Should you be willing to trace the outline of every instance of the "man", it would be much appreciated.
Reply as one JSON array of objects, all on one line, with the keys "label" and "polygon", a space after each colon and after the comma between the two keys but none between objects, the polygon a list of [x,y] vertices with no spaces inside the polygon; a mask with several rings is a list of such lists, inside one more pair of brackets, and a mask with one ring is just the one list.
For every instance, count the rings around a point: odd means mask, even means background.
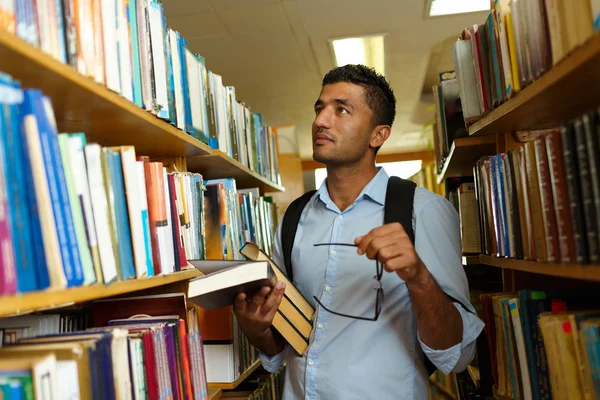
[{"label": "man", "polygon": [[[476,339],[483,327],[482,321],[449,299],[448,294],[474,312],[469,300],[468,285],[461,263],[461,249],[458,216],[451,203],[421,187],[415,190],[413,222],[415,246],[399,223],[383,225],[384,205],[388,175],[375,165],[376,153],[388,138],[395,115],[395,97],[386,79],[371,69],[358,65],[349,65],[331,70],[324,78],[321,93],[315,104],[315,118],[312,129],[314,159],[327,166],[327,179],[305,207],[297,229],[292,255],[294,284],[317,310],[313,323],[314,328],[308,349],[304,355],[297,355],[271,328],[271,322],[283,295],[284,287],[280,281],[272,291],[267,286],[249,300],[243,292],[236,299],[234,310],[241,327],[251,342],[261,350],[261,360],[267,370],[274,371],[287,359],[284,399],[426,399],[428,395],[428,379],[424,363],[423,352],[442,372],[463,371],[473,359]],[[376,260],[385,265],[381,283],[385,297],[379,317],[373,321],[338,315],[343,314],[369,319],[375,314],[378,283],[373,280]],[[284,269],[280,225],[275,238],[274,261]],[[324,243],[355,244],[357,248],[331,244],[315,246]]]}]

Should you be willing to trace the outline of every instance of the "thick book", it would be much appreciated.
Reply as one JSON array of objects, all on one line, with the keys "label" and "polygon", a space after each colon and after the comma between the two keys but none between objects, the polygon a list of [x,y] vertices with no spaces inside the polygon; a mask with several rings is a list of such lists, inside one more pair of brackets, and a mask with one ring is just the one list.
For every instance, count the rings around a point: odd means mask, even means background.
[{"label": "thick book", "polygon": [[264,286],[274,287],[277,281],[276,276],[268,262],[255,262],[224,260],[188,260],[193,266],[206,275],[190,280],[188,291],[188,296],[190,300],[202,308],[210,310],[232,305],[238,293],[245,292],[249,299]]}]

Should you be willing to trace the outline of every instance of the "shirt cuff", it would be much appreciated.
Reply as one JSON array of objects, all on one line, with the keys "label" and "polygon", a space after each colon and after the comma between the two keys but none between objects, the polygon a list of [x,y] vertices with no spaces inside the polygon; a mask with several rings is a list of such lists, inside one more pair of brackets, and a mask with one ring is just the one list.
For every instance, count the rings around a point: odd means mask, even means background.
[{"label": "shirt cuff", "polygon": [[284,349],[279,353],[275,355],[271,356],[259,350],[259,357],[263,366],[267,371],[271,373],[275,373],[283,363],[287,356],[288,350],[288,346],[286,342]]},{"label": "shirt cuff", "polygon": [[441,350],[436,350],[432,349],[423,343],[418,332],[417,335],[420,345],[424,353],[435,366],[440,369],[443,373],[447,374],[453,371],[459,372],[465,369],[473,359],[475,352],[475,342],[484,327],[484,323],[476,315],[465,310],[460,304],[453,303],[459,312],[463,323],[463,336],[461,342],[447,349]]}]

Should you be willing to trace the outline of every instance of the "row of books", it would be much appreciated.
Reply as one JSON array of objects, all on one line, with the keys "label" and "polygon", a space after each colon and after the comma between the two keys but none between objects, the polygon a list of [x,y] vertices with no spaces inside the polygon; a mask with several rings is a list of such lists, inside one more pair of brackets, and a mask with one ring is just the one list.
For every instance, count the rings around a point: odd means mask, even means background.
[{"label": "row of books", "polygon": [[259,196],[258,188],[236,191],[234,179],[205,181],[200,174],[181,172],[168,172],[163,164],[136,154],[133,146],[103,147],[96,143],[87,143],[84,133],[58,134],[51,102],[41,91],[34,89],[22,90],[17,82],[6,75],[0,75],[0,237],[3,251],[0,260],[0,294],[79,286],[169,273],[188,267],[187,260],[211,257],[217,259],[240,257],[239,250],[245,242],[255,242],[267,251],[271,252],[276,213],[274,204]]},{"label": "row of books", "polygon": [[572,121],[566,123],[558,129],[554,129],[535,137],[516,150],[481,159],[474,168],[481,232],[482,252],[490,255],[553,262],[596,264],[600,263],[600,194],[599,183],[600,159],[599,130],[600,116],[598,110],[593,110]]},{"label": "row of books", "polygon": [[464,119],[469,122],[494,109],[548,71],[595,34],[595,23],[600,15],[600,3],[594,0],[493,0],[492,8],[485,22],[464,29],[458,41],[453,45],[452,52],[453,60],[459,84]]},{"label": "row of books", "polygon": [[5,30],[38,47],[43,51],[141,107],[209,145],[222,151],[273,182],[280,184],[277,163],[275,136],[271,127],[264,124],[261,114],[252,112],[246,104],[237,101],[234,87],[224,85],[222,76],[206,68],[205,59],[189,50],[184,38],[168,27],[162,4],[157,0],[104,0],[100,2],[80,4],[71,0],[40,2],[29,0],[5,0],[0,5],[0,29]]},{"label": "row of books", "polygon": [[423,187],[434,193],[444,196],[444,186],[440,184],[437,184],[436,177],[435,163],[427,162],[429,163],[423,163],[421,170],[412,176],[407,179],[411,180],[418,186]]},{"label": "row of books", "polygon": [[[206,399],[208,395],[203,343],[196,308],[187,306],[184,293],[166,295],[139,297],[95,302],[86,310],[90,315],[89,324],[80,330],[66,330],[47,323],[62,318],[61,313],[24,316],[1,320],[0,324],[6,331],[16,326],[27,327],[30,332],[19,331],[16,342],[8,343],[0,349],[0,386],[4,393],[4,398],[13,399],[29,398],[72,399]],[[141,309],[145,313],[143,317],[133,315]]]},{"label": "row of books", "polygon": [[597,295],[591,290],[575,290],[561,289],[531,290],[527,289],[514,293],[482,293],[483,317],[486,325],[493,383],[498,394],[513,399],[587,399],[600,397],[600,380],[597,372],[600,367],[600,353],[598,347],[600,320]]}]

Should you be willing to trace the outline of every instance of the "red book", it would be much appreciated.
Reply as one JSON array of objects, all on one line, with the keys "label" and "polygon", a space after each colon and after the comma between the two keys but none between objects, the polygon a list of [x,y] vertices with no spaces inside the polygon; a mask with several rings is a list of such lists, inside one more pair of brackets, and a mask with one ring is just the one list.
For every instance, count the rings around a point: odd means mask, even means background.
[{"label": "red book", "polygon": [[177,206],[178,201],[175,180],[176,178],[174,174],[169,174],[168,178],[170,197],[170,201],[171,213],[173,221],[174,241],[178,257],[176,258],[178,270],[187,266],[187,260],[181,229],[183,218],[180,211]]}]

